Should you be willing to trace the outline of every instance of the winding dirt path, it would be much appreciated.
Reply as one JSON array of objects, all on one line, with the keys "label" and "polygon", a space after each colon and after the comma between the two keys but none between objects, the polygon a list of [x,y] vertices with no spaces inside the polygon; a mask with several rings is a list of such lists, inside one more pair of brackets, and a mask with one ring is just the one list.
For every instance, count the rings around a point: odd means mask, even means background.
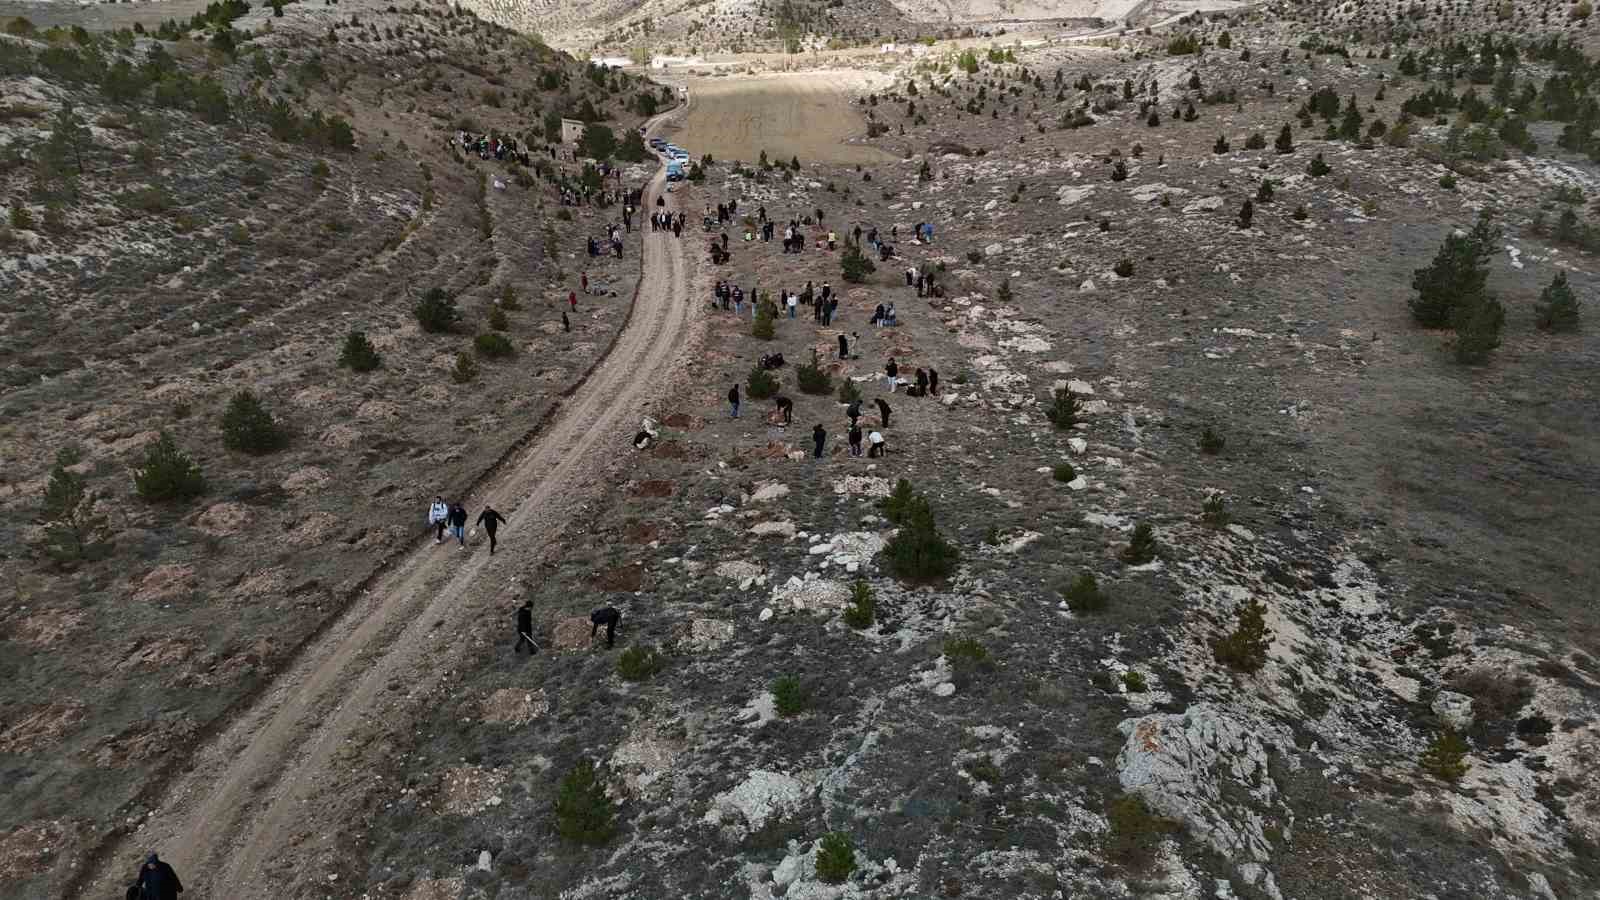
[{"label": "winding dirt path", "polygon": [[[482,613],[483,606],[503,596],[520,548],[540,546],[580,512],[579,503],[593,489],[599,469],[593,462],[625,448],[691,336],[690,269],[681,240],[643,228],[643,273],[629,322],[611,350],[528,447],[467,502],[472,510],[491,500],[508,518],[503,551],[492,558],[481,545],[465,553],[430,543],[406,557],[279,676],[270,691],[195,756],[142,829],[124,839],[116,851],[95,862],[98,871],[80,897],[120,896],[144,851],[155,847],[179,871],[194,897],[239,900],[277,895],[282,873],[266,872],[302,830],[324,791],[337,782],[335,763],[340,746],[380,718],[386,691],[413,691],[437,677],[440,625]],[[677,198],[664,192],[664,168],[647,186],[642,212],[646,218],[660,195],[673,210]]]}]

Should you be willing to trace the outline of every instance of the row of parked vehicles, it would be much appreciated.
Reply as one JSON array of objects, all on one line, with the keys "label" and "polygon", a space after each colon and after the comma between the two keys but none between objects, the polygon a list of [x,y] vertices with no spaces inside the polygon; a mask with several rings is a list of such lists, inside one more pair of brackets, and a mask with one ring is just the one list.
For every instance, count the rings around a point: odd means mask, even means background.
[{"label": "row of parked vehicles", "polygon": [[665,158],[667,162],[667,181],[679,181],[685,178],[685,166],[690,162],[690,155],[688,151],[660,137],[650,139],[649,144],[657,153]]}]

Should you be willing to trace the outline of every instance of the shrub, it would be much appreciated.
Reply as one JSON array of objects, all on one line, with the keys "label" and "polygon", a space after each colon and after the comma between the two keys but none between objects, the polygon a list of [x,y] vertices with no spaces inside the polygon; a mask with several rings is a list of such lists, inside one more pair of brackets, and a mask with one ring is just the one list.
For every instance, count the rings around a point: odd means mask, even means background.
[{"label": "shrub", "polygon": [[967,260],[973,264],[978,264],[982,262],[984,258],[984,255],[982,251],[977,249],[967,251],[966,256]]},{"label": "shrub", "polygon": [[1118,182],[1125,181],[1128,177],[1128,170],[1125,162],[1119,159],[1113,165],[1110,177],[1113,182]]},{"label": "shrub", "polygon": [[852,587],[852,596],[850,605],[845,608],[843,615],[844,622],[852,628],[861,629],[869,627],[875,621],[875,596],[869,585],[864,581],[856,581]]},{"label": "shrub", "polygon": [[1205,524],[1215,528],[1225,528],[1231,520],[1231,515],[1228,511],[1225,498],[1219,493],[1213,493],[1204,500],[1202,506],[1202,519]]},{"label": "shrub", "polygon": [[1384,140],[1387,145],[1394,148],[1404,148],[1409,146],[1410,128],[1406,122],[1399,122],[1385,131]]},{"label": "shrub", "polygon": [[1070,463],[1063,462],[1054,466],[1052,470],[1052,476],[1056,481],[1065,483],[1073,481],[1077,476],[1075,469]]},{"label": "shrub", "polygon": [[1321,177],[1331,172],[1331,167],[1324,161],[1323,154],[1317,153],[1307,167],[1307,174],[1313,177]]},{"label": "shrub", "polygon": [[1220,663],[1231,668],[1246,672],[1256,672],[1265,665],[1270,644],[1270,635],[1265,624],[1265,606],[1259,600],[1251,599],[1241,603],[1237,610],[1237,623],[1235,629],[1227,635],[1218,637],[1212,644],[1214,658]]},{"label": "shrub", "polygon": [[450,333],[461,317],[454,298],[450,296],[441,288],[435,287],[429,289],[414,308],[414,314],[422,330],[426,333]]},{"label": "shrub", "polygon": [[1145,676],[1141,673],[1133,670],[1129,670],[1122,675],[1122,680],[1124,687],[1128,693],[1146,693],[1148,690],[1148,685]]},{"label": "shrub", "polygon": [[751,370],[748,377],[746,394],[749,398],[756,400],[767,399],[776,395],[780,387],[778,380],[768,371],[757,366]]},{"label": "shrub", "polygon": [[863,283],[867,277],[875,271],[875,266],[871,260],[862,253],[860,247],[853,243],[847,242],[841,260],[842,276],[847,283]]},{"label": "shrub", "polygon": [[508,284],[504,286],[499,303],[500,308],[506,311],[517,311],[522,308],[514,287]]},{"label": "shrub", "polygon": [[1457,185],[1457,180],[1454,175],[1450,173],[1446,173],[1437,180],[1440,187],[1446,190],[1454,190]]},{"label": "shrub", "polygon": [[850,378],[846,377],[841,379],[836,395],[839,402],[847,404],[859,401],[863,399],[861,392],[855,383]]},{"label": "shrub", "polygon": [[1253,222],[1254,204],[1250,199],[1246,199],[1242,205],[1238,216],[1237,223],[1238,227],[1242,230],[1248,230]]},{"label": "shrub", "polygon": [[853,846],[848,836],[839,832],[833,832],[823,837],[819,843],[815,864],[816,876],[819,881],[830,884],[843,884],[855,870],[856,866]]},{"label": "shrub", "polygon": [[775,338],[775,330],[776,308],[770,300],[763,298],[757,305],[751,332],[754,337],[764,340],[771,340]]},{"label": "shrub", "polygon": [[95,515],[96,495],[88,489],[87,477],[70,470],[80,459],[75,451],[64,448],[57,452],[55,464],[42,498],[41,517],[45,524],[45,550],[51,557],[62,563],[70,563],[82,559],[99,557],[104,549],[107,532],[105,517]]},{"label": "shrub", "polygon": [[502,358],[514,355],[515,348],[511,341],[503,334],[496,332],[485,332],[476,336],[474,340],[474,347],[478,354],[490,358]]},{"label": "shrub", "polygon": [[1099,589],[1097,581],[1093,573],[1085,571],[1080,573],[1061,593],[1072,611],[1081,614],[1104,611],[1109,605],[1109,597]]},{"label": "shrub", "polygon": [[363,332],[359,331],[352,331],[347,335],[338,360],[338,365],[359,373],[369,372],[381,367],[381,356]]},{"label": "shrub", "polygon": [[790,717],[799,714],[809,708],[811,701],[810,691],[794,676],[785,676],[777,679],[771,684],[771,692],[774,698],[774,707],[779,716]]},{"label": "shrub", "polygon": [[1299,204],[1291,216],[1297,221],[1305,221],[1308,217],[1308,212],[1306,208],[1303,204]]},{"label": "shrub", "polygon": [[1204,429],[1199,442],[1199,446],[1202,452],[1209,455],[1216,455],[1221,453],[1225,447],[1225,439],[1216,432],[1212,426],[1208,425]]},{"label": "shrub", "polygon": [[1213,147],[1214,154],[1225,154],[1229,152],[1231,148],[1229,143],[1224,136],[1219,135]]},{"label": "shrub", "polygon": [[992,671],[994,666],[991,656],[984,645],[972,637],[946,639],[942,649],[957,684],[969,684],[972,676],[981,672]]},{"label": "shrub", "polygon": [[1258,204],[1270,203],[1274,197],[1274,188],[1271,181],[1267,179],[1263,179],[1259,186],[1254,200]]},{"label": "shrub", "polygon": [[562,837],[579,844],[597,846],[608,843],[615,834],[615,807],[591,762],[585,760],[580,762],[561,779],[554,807],[557,833]]},{"label": "shrub", "polygon": [[1142,522],[1137,525],[1132,533],[1129,545],[1123,552],[1121,556],[1122,560],[1131,565],[1142,565],[1155,559],[1157,547],[1153,527],[1147,522]]},{"label": "shrub", "polygon": [[1479,299],[1485,297],[1488,267],[1499,233],[1486,212],[1468,234],[1448,234],[1431,264],[1413,272],[1412,287],[1418,294],[1408,302],[1414,321],[1425,327],[1441,327],[1452,322],[1453,315],[1458,307],[1475,305]]},{"label": "shrub", "polygon": [[636,682],[647,680],[665,667],[665,660],[655,648],[636,645],[628,648],[618,657],[617,670],[620,677],[625,681]]},{"label": "shrub", "polygon": [[1579,329],[1580,319],[1580,308],[1576,297],[1569,285],[1565,272],[1558,272],[1550,284],[1542,290],[1536,310],[1536,324],[1542,330],[1556,332],[1574,332]]},{"label": "shrub", "polygon": [[1468,769],[1465,759],[1468,747],[1464,740],[1451,729],[1447,728],[1437,735],[1420,757],[1419,766],[1424,772],[1442,780],[1453,782],[1465,775]]},{"label": "shrub", "polygon": [[1054,393],[1053,401],[1046,413],[1048,419],[1060,430],[1068,430],[1081,421],[1082,409],[1081,402],[1078,397],[1066,388],[1057,388]]},{"label": "shrub", "polygon": [[34,226],[34,219],[29,209],[19,202],[11,207],[9,215],[10,225],[18,230],[32,230]]},{"label": "shrub", "polygon": [[1483,295],[1474,302],[1466,303],[1457,307],[1452,315],[1452,326],[1455,332],[1455,356],[1458,362],[1471,365],[1481,364],[1487,362],[1490,352],[1500,345],[1505,316],[1504,308],[1492,295]]},{"label": "shrub", "polygon": [[1274,149],[1279,154],[1288,154],[1293,152],[1294,148],[1291,126],[1286,122],[1282,127],[1274,143]]},{"label": "shrub", "polygon": [[1009,277],[1008,275],[1001,282],[997,290],[997,301],[1003,303],[1010,303],[1014,298]]},{"label": "shrub", "polygon": [[899,509],[891,521],[898,519],[899,529],[886,545],[884,549],[890,571],[903,580],[916,582],[942,579],[953,573],[959,561],[959,550],[939,534],[931,509],[925,497],[914,493]]},{"label": "shrub", "polygon": [[451,373],[453,382],[460,384],[470,383],[476,379],[479,373],[477,364],[473,356],[466,352],[460,352],[457,357],[455,365]]},{"label": "shrub", "polygon": [[282,449],[288,443],[288,435],[252,391],[245,389],[234,395],[221,419],[224,446],[231,450],[255,454],[264,454]]},{"label": "shrub", "polygon": [[1266,138],[1259,132],[1254,132],[1247,137],[1244,147],[1248,150],[1260,150],[1265,148],[1266,144]]},{"label": "shrub", "polygon": [[133,479],[136,492],[143,499],[154,502],[189,499],[206,493],[207,485],[199,467],[192,458],[178,448],[170,433],[162,431],[157,440],[146,447],[143,465],[133,470]]},{"label": "shrub", "polygon": [[500,306],[494,306],[490,311],[486,322],[493,331],[506,331],[509,327],[509,319],[505,311]]},{"label": "shrub", "polygon": [[1110,825],[1105,852],[1108,859],[1133,868],[1143,868],[1151,863],[1165,836],[1179,830],[1180,823],[1157,815],[1150,810],[1143,799],[1136,795],[1123,795],[1107,805],[1107,817]]},{"label": "shrub", "polygon": [[[1124,257],[1117,262],[1113,268],[1114,273],[1121,278],[1128,278],[1132,276],[1134,272],[1134,264],[1130,258]],[[1102,232],[1108,228],[1102,227]],[[1103,226],[1107,223],[1102,222]]]},{"label": "shrub", "polygon": [[796,376],[799,389],[804,393],[814,395],[826,395],[832,392],[833,388],[831,375],[820,365],[820,361],[817,351],[812,349],[810,362],[796,366]]}]

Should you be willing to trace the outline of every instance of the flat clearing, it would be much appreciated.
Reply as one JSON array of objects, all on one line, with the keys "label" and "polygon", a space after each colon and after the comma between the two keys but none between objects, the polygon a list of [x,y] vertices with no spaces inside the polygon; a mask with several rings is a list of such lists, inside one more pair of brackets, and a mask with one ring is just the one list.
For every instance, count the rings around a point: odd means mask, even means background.
[{"label": "flat clearing", "polygon": [[666,137],[691,151],[697,157],[708,152],[719,160],[755,161],[763,149],[774,159],[798,156],[803,161],[836,164],[871,164],[892,161],[893,157],[878,148],[846,142],[866,137],[859,117],[848,110],[856,94],[873,89],[875,74],[839,70],[749,77],[708,77],[689,80],[691,106],[681,122],[663,130]]}]

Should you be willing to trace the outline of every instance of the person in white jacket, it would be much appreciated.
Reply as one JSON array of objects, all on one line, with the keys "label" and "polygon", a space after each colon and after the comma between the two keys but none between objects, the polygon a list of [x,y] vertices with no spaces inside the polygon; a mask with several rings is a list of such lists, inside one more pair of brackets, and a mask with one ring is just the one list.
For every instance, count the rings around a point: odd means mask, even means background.
[{"label": "person in white jacket", "polygon": [[436,496],[429,509],[428,516],[428,526],[436,530],[435,544],[442,543],[444,530],[446,526],[449,513],[449,506],[442,500],[442,496]]}]

